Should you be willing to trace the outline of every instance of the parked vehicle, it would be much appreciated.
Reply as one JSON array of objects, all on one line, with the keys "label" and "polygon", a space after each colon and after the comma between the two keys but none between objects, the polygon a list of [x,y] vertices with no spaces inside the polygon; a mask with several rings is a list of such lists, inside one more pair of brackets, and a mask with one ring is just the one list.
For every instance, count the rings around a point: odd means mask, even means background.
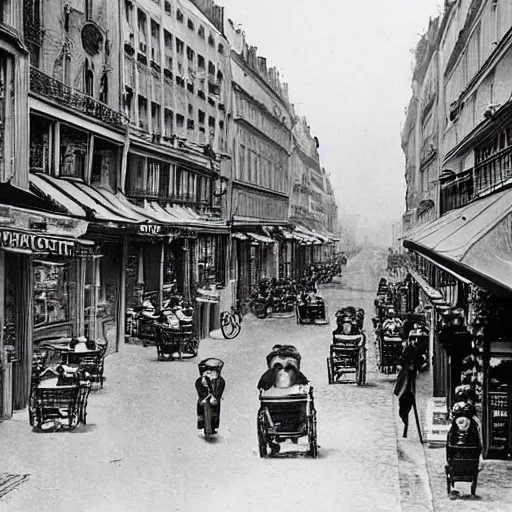
[{"label": "parked vehicle", "polygon": [[364,311],[360,308],[348,307],[346,308],[340,308],[336,314],[337,323],[337,327],[332,336],[332,343],[330,347],[330,354],[327,359],[328,379],[329,384],[347,382],[347,375],[353,375],[358,387],[366,382],[366,337],[363,330],[364,320]]}]

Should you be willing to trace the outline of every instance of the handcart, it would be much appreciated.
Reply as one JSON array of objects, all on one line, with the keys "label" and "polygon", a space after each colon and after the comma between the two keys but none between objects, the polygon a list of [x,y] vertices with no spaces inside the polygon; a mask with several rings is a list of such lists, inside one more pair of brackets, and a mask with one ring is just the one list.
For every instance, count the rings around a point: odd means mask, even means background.
[{"label": "handcart", "polygon": [[299,298],[295,306],[295,311],[297,324],[302,324],[307,323],[319,325],[328,324],[328,321],[326,309],[326,305],[323,299],[318,299],[313,302],[304,301]]},{"label": "handcart", "polygon": [[289,439],[296,445],[300,438],[307,436],[308,440],[308,449],[307,453],[311,458],[316,458],[318,454],[316,419],[316,413],[313,396],[313,386],[298,386],[291,389],[283,389],[273,388],[267,391],[260,391],[260,406],[257,419],[257,427],[259,450],[260,457],[265,458],[280,453],[280,443]]},{"label": "handcart", "polygon": [[156,344],[158,361],[166,361],[189,359],[196,357],[198,353],[199,343],[199,337],[193,328],[184,327],[177,329],[160,324],[156,325]]},{"label": "handcart", "polygon": [[445,467],[447,490],[448,495],[456,482],[471,482],[471,494],[475,496],[479,470],[479,460],[481,452],[481,446],[460,446],[447,444],[447,463]]},{"label": "handcart", "polygon": [[401,337],[397,336],[387,336],[383,334],[379,334],[379,342],[380,362],[379,366],[382,373],[387,374],[396,373],[398,363],[403,351],[403,341]]},{"label": "handcart", "polygon": [[29,422],[35,431],[41,431],[44,424],[48,422],[54,422],[53,430],[74,430],[81,423],[86,424],[87,412],[87,404],[91,386],[90,382],[83,380],[83,374],[78,371],[73,381],[67,384],[60,384],[59,377],[55,377],[39,381],[33,381],[29,405]]},{"label": "handcart", "polygon": [[333,339],[330,348],[330,354],[327,359],[328,379],[329,384],[338,384],[348,382],[347,376],[353,375],[354,379],[358,386],[366,383],[366,338],[364,333],[356,335],[333,334]]},{"label": "handcart", "polygon": [[98,384],[102,389],[105,378],[104,375],[104,364],[106,348],[104,346],[100,346],[96,349],[87,351],[88,352],[75,352],[71,351],[62,353],[63,357],[63,363],[69,365],[76,365],[89,375],[90,382]]}]

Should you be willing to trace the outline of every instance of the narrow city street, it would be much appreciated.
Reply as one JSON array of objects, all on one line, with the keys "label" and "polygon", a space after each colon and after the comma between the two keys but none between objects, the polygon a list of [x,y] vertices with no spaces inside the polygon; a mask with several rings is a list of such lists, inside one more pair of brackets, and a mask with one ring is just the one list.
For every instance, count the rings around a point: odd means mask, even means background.
[{"label": "narrow city street", "polygon": [[[36,434],[31,431],[25,410],[0,425],[0,451],[9,464],[8,471],[14,474],[29,474],[29,479],[2,501],[2,510],[33,511],[39,510],[112,511],[173,511],[190,512],[281,511],[312,510],[397,511],[401,509],[396,434],[391,379],[376,372],[370,316],[380,264],[369,251],[349,262],[341,284],[324,286],[321,293],[327,300],[331,325],[321,326],[297,325],[294,318],[257,320],[250,314],[244,320],[242,333],[235,341],[207,340],[201,344],[200,358],[215,356],[225,360],[224,374],[227,384],[223,402],[219,435],[208,443],[196,429],[194,384],[199,359],[186,362],[157,362],[155,348],[127,344],[107,360],[105,388],[89,397],[88,426],[80,426],[75,433]],[[302,354],[302,370],[312,381],[318,415],[319,458],[315,460],[298,457],[260,460],[257,450],[256,417],[259,403],[256,385],[265,367],[265,356],[276,342],[294,344]],[[367,386],[351,384],[332,386],[327,385],[326,361],[335,308],[351,304],[364,307],[367,312],[369,370]]]}]

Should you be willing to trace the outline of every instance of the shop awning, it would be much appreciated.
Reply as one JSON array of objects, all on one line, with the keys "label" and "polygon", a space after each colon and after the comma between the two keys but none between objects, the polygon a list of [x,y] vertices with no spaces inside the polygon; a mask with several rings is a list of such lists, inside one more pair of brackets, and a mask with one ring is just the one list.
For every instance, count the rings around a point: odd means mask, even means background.
[{"label": "shop awning", "polygon": [[438,219],[415,229],[405,235],[403,245],[428,257],[476,284],[501,294],[512,295],[512,190],[506,190],[479,200],[459,209],[452,211]]},{"label": "shop awning", "polygon": [[66,210],[71,215],[86,218],[92,217],[95,221],[106,222],[135,224],[149,222],[148,218],[138,213],[119,200],[119,196],[105,190],[100,191],[83,183],[57,178],[42,174],[30,174],[30,185],[35,191]]},{"label": "shop awning", "polygon": [[261,243],[265,243],[269,244],[271,243],[275,243],[275,240],[269,237],[263,235],[247,232],[247,236],[256,241]]},{"label": "shop awning", "polygon": [[243,233],[239,232],[238,232],[234,232],[233,234],[232,232],[232,237],[237,239],[239,240],[246,241],[250,239]]}]

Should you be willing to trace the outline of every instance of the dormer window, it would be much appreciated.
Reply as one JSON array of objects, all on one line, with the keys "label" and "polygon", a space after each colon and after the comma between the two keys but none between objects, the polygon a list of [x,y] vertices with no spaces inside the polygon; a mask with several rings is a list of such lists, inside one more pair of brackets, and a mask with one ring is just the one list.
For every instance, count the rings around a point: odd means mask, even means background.
[{"label": "dormer window", "polygon": [[184,16],[182,11],[178,9],[176,15],[177,20],[182,23],[183,23],[184,19]]},{"label": "dormer window", "polygon": [[218,48],[219,55],[220,54],[224,54],[224,47],[223,45],[219,43]]},{"label": "dormer window", "polygon": [[193,21],[189,18],[187,24],[187,25],[190,30],[194,30],[195,29]]}]

